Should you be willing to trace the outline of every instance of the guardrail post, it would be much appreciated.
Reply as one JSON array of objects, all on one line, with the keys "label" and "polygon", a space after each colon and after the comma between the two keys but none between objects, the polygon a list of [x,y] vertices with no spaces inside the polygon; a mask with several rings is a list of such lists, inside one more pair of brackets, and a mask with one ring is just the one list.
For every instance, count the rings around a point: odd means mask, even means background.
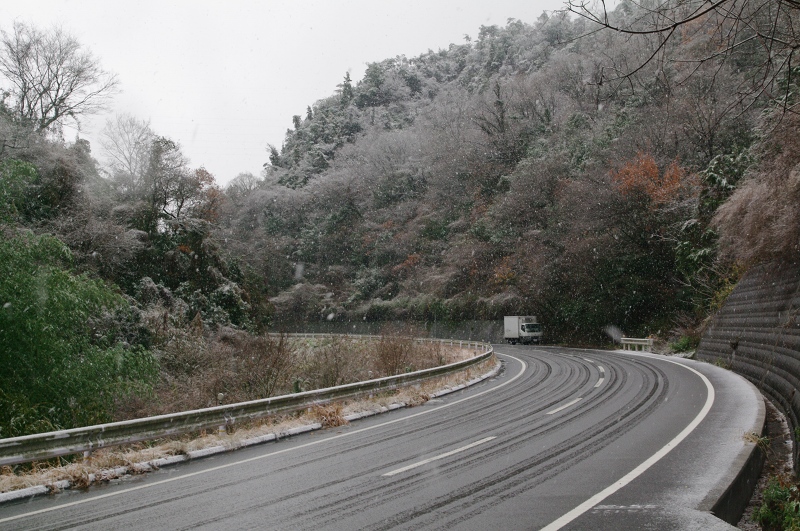
[{"label": "guardrail post", "polygon": [[[226,425],[220,425],[218,428],[218,436],[221,436],[226,435],[227,432]],[[222,405],[223,399],[224,401],[224,394],[220,392],[217,396],[217,406]]]}]

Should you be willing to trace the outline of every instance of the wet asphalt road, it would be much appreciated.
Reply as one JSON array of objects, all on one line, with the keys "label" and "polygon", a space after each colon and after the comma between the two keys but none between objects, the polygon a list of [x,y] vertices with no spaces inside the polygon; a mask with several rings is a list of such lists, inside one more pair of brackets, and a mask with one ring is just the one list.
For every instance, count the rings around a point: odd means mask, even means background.
[{"label": "wet asphalt road", "polygon": [[732,529],[706,512],[709,496],[729,479],[733,462],[746,446],[743,437],[758,412],[759,395],[736,375],[708,364],[616,352],[496,345],[504,369],[497,377],[415,408],[400,410],[350,424],[217,456],[96,487],[0,506],[0,529],[532,529]]}]

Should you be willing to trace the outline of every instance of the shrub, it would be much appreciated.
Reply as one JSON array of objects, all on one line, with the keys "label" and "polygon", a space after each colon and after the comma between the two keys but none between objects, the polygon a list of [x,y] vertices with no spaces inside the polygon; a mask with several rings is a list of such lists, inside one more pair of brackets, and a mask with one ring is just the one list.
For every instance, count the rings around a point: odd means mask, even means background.
[{"label": "shrub", "polygon": [[201,329],[189,330],[171,329],[168,337],[160,346],[159,353],[162,371],[156,390],[156,399],[133,405],[120,413],[124,418],[161,414],[207,407],[216,405],[218,394],[223,393],[223,403],[228,404],[265,398],[289,392],[296,363],[295,346],[283,336],[255,336],[233,328],[220,327],[213,333],[206,333]]},{"label": "shrub", "polygon": [[444,363],[444,356],[441,349],[441,345],[437,344],[432,345],[416,342],[413,338],[418,335],[412,330],[395,329],[388,326],[383,332],[380,339],[370,348],[374,348],[375,369],[379,376],[390,376],[432,367]]},{"label": "shrub", "polygon": [[157,372],[157,364],[151,353],[138,345],[131,345],[125,340],[137,337],[136,327],[128,326],[133,318],[124,316],[128,304],[123,297],[99,281],[84,275],[74,275],[66,269],[72,256],[64,244],[51,236],[35,236],[31,232],[12,235],[0,235],[0,373],[0,437],[18,436],[47,429],[62,429],[111,420],[115,400],[121,396],[147,392]]},{"label": "shrub", "polygon": [[309,384],[314,388],[323,388],[346,384],[356,380],[358,376],[358,356],[354,355],[353,341],[335,335],[334,337],[321,341],[314,349],[303,371]]},{"label": "shrub", "polygon": [[795,531],[800,530],[800,493],[797,485],[786,478],[778,477],[772,477],[769,482],[763,494],[763,504],[755,511],[753,518],[766,531],[781,531],[786,530]]},{"label": "shrub", "polygon": [[693,336],[684,336],[679,339],[675,342],[670,344],[670,350],[673,352],[678,353],[690,351],[696,349],[699,344],[699,337]]},{"label": "shrub", "polygon": [[410,360],[412,339],[383,335],[375,346],[376,350],[376,368],[379,374],[389,376],[411,371],[409,364]]},{"label": "shrub", "polygon": [[248,395],[248,399],[264,398],[287,391],[292,369],[295,361],[295,354],[294,349],[285,335],[275,336],[248,336],[242,343],[238,352],[241,362],[242,375],[241,384]]},{"label": "shrub", "polygon": [[10,222],[18,219],[31,208],[29,199],[31,184],[38,179],[38,174],[31,164],[17,160],[9,159],[0,163],[0,221]]}]

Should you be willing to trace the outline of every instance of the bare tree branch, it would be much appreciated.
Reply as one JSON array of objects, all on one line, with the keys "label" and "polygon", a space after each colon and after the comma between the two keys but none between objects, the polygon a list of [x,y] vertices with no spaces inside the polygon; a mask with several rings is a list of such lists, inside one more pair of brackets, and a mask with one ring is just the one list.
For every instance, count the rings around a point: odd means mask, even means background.
[{"label": "bare tree branch", "polygon": [[84,50],[76,39],[59,28],[55,28],[46,32],[17,21],[10,32],[0,31],[0,75],[10,84],[9,91],[12,101],[11,109],[20,120],[31,124],[36,131],[44,131],[69,120],[80,126],[80,117],[101,110],[119,86],[116,76],[103,70],[98,61],[90,52]]},{"label": "bare tree branch", "polygon": [[[668,61],[674,63],[695,63],[699,65],[711,61],[745,61],[756,67],[750,67],[749,88],[740,92],[741,102],[747,107],[763,95],[770,96],[776,85],[780,85],[785,76],[790,75],[791,57],[800,46],[796,29],[800,15],[800,0],[669,0],[653,5],[636,4],[638,16],[634,17],[623,9],[609,12],[604,1],[592,5],[586,0],[567,0],[567,11],[582,17],[605,29],[637,37],[660,36],[660,41],[653,51],[637,66],[626,72],[620,72],[620,77],[634,76],[655,60],[660,54],[665,54]],[[688,31],[699,37],[706,54],[689,57],[678,45],[685,41]],[[677,41],[674,46],[666,47],[670,41]]]},{"label": "bare tree branch", "polygon": [[[674,32],[676,28],[682,25],[687,24],[704,16],[714,11],[726,3],[734,0],[718,0],[705,9],[699,9],[687,17],[674,21],[670,24],[665,26],[656,26],[652,28],[643,30],[637,30],[627,27],[619,25],[615,25],[610,22],[608,12],[604,0],[602,3],[602,15],[597,15],[592,12],[586,1],[577,2],[574,0],[568,0],[567,5],[567,11],[571,12],[614,31],[635,35],[649,35],[670,32],[670,36]],[[665,12],[651,11],[663,16]]]}]

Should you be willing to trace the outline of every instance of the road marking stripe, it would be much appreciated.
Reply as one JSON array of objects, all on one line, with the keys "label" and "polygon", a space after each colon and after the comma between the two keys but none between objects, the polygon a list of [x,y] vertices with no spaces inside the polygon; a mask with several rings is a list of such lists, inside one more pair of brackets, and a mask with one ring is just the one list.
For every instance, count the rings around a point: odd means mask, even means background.
[{"label": "road marking stripe", "polygon": [[392,471],[384,474],[381,476],[388,477],[393,476],[406,471],[422,466],[431,462],[445,458],[467,450],[479,445],[483,444],[496,438],[496,436],[490,436],[457,449],[412,464]]},{"label": "road marking stripe", "polygon": [[551,415],[561,411],[573,405],[582,400],[582,399],[583,398],[579,397],[565,404],[558,408],[546,413],[547,415]]},{"label": "road marking stripe", "polygon": [[[595,388],[599,387],[604,382],[604,378],[605,377],[601,376],[605,374],[605,370],[603,366],[601,365],[597,365],[598,370],[601,375],[600,380],[596,383]],[[595,362],[594,360],[587,358],[583,358],[584,360],[594,364]]]},{"label": "road marking stripe", "polygon": [[500,389],[512,383],[521,377],[526,371],[529,365],[525,361],[507,354],[501,354],[522,364],[519,372],[507,381],[497,386],[447,404],[379,424],[307,443],[293,447],[214,467],[150,483],[144,484],[118,491],[108,493],[22,514],[0,519],[0,524],[24,518],[96,501],[148,488],[218,471],[224,469],[290,452],[361,433],[421,416],[477,398]]},{"label": "road marking stripe", "polygon": [[706,376],[691,367],[665,358],[663,361],[678,365],[698,375],[706,386],[708,393],[704,406],[692,422],[673,439],[649,458],[619,480],[587,500],[542,529],[542,531],[556,531],[568,524],[613,494],[633,481],[666,455],[688,436],[704,419],[712,407],[715,397],[715,390]]}]

